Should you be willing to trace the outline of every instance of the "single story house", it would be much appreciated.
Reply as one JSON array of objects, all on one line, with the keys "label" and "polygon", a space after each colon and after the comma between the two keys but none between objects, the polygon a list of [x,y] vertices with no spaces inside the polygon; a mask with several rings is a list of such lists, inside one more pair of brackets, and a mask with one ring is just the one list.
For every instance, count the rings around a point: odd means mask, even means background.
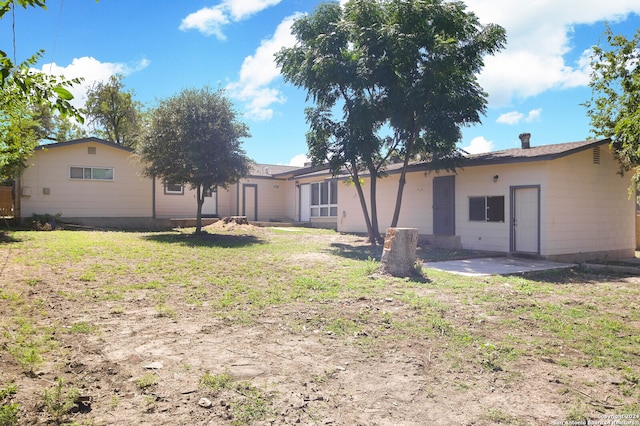
[{"label": "single story house", "polygon": [[[195,218],[197,207],[195,191],[182,183],[166,182],[144,176],[142,165],[132,149],[94,137],[38,146],[28,162],[28,166],[20,178],[15,203],[18,218],[28,219],[34,214],[60,214],[64,221],[71,223],[132,227],[139,226],[166,225],[170,219]],[[254,165],[249,175],[227,189],[215,188],[206,193],[202,213],[204,218],[235,215],[245,215],[252,221],[278,221],[289,220],[293,215],[293,209],[283,209],[294,193],[286,190],[286,179],[273,176],[277,174],[298,169],[298,167]]]},{"label": "single story house", "polygon": [[[609,147],[610,139],[602,139],[531,147],[528,134],[522,134],[519,148],[468,156],[456,173],[432,171],[425,161],[409,165],[398,227],[417,227],[422,238],[442,246],[535,256],[553,260],[576,261],[633,257],[635,253],[636,215],[635,197],[629,195],[630,177],[619,175],[619,165]],[[156,223],[171,218],[195,217],[195,194],[179,183],[169,183],[143,177],[141,166],[131,150],[96,138],[88,138],[43,146],[36,150],[20,180],[18,195],[19,217],[28,218],[34,213],[61,213],[64,220],[107,225]],[[248,176],[226,189],[212,190],[204,214],[212,216],[242,215],[254,222],[292,222],[334,228],[342,232],[365,233],[366,228],[355,188],[345,176],[331,176],[326,168],[265,165],[255,165]],[[391,222],[398,183],[399,164],[388,167],[389,176],[378,180],[378,208],[379,228],[384,232]],[[365,195],[369,179],[364,176]]]}]

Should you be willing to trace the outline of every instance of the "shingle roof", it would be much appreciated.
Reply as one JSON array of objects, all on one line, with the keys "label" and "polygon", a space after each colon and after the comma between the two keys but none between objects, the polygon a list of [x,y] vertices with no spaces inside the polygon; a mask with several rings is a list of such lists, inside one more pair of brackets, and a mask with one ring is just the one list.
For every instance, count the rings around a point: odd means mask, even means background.
[{"label": "shingle roof", "polygon": [[256,164],[254,163],[251,167],[248,176],[257,177],[281,177],[275,175],[280,175],[289,173],[300,169],[300,167],[294,166],[277,165],[265,164]]},{"label": "shingle roof", "polygon": [[67,141],[63,142],[59,142],[41,145],[37,146],[35,150],[48,149],[76,145],[86,143],[95,143],[104,145],[119,149],[121,149],[129,152],[133,152],[133,149],[128,147],[95,137],[87,137],[89,138],[84,138]]},{"label": "shingle roof", "polygon": [[533,146],[527,149],[519,148],[515,148],[492,152],[471,155],[467,157],[463,164],[467,166],[487,164],[510,163],[551,160],[573,154],[580,151],[611,142],[609,138],[603,139],[596,139],[574,142],[537,146]]},{"label": "shingle roof", "polygon": [[[545,161],[555,159],[597,146],[610,143],[610,139],[597,139],[565,143],[535,146],[526,149],[520,148],[515,148],[485,153],[468,155],[462,161],[461,168],[473,166],[516,163],[538,161]],[[326,176],[328,173],[326,166],[325,168],[307,168],[295,173],[296,177]],[[431,165],[426,161],[417,161],[409,164],[408,171],[429,170]],[[395,163],[387,166],[386,172],[390,174],[399,173],[402,167],[402,163]],[[337,178],[344,176],[342,172]],[[368,174],[363,172],[363,176]]]}]

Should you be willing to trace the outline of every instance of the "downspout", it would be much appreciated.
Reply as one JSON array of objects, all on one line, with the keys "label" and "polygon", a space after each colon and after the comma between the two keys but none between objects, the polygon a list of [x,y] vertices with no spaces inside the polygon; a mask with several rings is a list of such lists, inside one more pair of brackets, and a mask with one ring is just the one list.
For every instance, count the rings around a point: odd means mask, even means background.
[{"label": "downspout", "polygon": [[239,210],[240,204],[240,181],[238,181],[238,183],[236,185],[236,193],[237,191],[236,198],[236,216],[240,216]]},{"label": "downspout", "polygon": [[301,222],[301,186],[299,183],[295,183],[297,190],[298,193],[296,198],[294,201],[294,210],[297,203],[297,214],[298,212],[297,218],[297,222]]},{"label": "downspout", "polygon": [[156,221],[156,181],[155,176],[156,175],[152,176],[152,219]]}]

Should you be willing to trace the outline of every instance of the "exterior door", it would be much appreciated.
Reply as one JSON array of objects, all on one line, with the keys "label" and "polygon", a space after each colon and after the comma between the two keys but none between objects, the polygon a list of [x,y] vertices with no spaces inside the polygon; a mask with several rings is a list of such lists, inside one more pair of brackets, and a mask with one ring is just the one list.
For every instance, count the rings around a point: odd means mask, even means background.
[{"label": "exterior door", "polygon": [[512,197],[511,240],[512,251],[522,253],[539,254],[540,250],[539,246],[540,236],[540,186],[530,186],[528,187],[512,187],[511,191]]},{"label": "exterior door", "polygon": [[445,176],[443,177],[437,177],[433,179],[433,231],[434,235],[455,235],[455,176]]},{"label": "exterior door", "polygon": [[253,184],[243,184],[243,210],[242,215],[247,217],[247,220],[252,221],[256,221],[258,217],[257,189],[257,185]]},{"label": "exterior door", "polygon": [[300,208],[299,217],[300,222],[310,222],[311,196],[311,184],[301,184],[300,187]]},{"label": "exterior door", "polygon": [[217,192],[212,189],[204,189],[204,203],[202,207],[202,217],[213,217],[217,215],[217,200],[216,202]]}]

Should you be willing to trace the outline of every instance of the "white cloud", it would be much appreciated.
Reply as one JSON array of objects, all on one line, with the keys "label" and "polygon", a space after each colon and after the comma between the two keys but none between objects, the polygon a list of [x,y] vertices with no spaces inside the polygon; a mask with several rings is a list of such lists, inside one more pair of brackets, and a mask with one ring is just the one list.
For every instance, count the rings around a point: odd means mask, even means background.
[{"label": "white cloud", "polygon": [[184,31],[192,29],[195,29],[206,35],[214,35],[224,41],[225,37],[222,31],[222,27],[230,22],[224,11],[219,7],[215,7],[209,8],[205,7],[195,12],[190,14],[182,20],[179,29]]},{"label": "white cloud", "polygon": [[226,38],[222,30],[224,26],[247,18],[265,9],[278,4],[282,0],[225,0],[215,6],[205,7],[190,14],[182,20],[179,29],[184,31],[195,29],[206,35],[213,35],[222,41]]},{"label": "white cloud", "polygon": [[484,137],[480,136],[473,139],[468,146],[461,148],[465,151],[470,154],[475,154],[488,152],[492,151],[494,147],[494,143],[485,139]]},{"label": "white cloud", "polygon": [[229,84],[226,88],[230,96],[245,103],[248,117],[258,120],[266,120],[272,118],[273,110],[269,107],[274,103],[282,103],[286,100],[280,91],[268,86],[281,75],[275,61],[274,55],[283,47],[293,46],[295,38],[291,33],[291,25],[298,15],[294,15],[287,18],[280,23],[271,39],[263,40],[252,56],[247,56],[244,60],[239,75],[239,80]]},{"label": "white cloud", "polygon": [[640,3],[636,0],[613,0],[605,2],[598,0],[566,0],[561,2],[546,0],[531,2],[515,2],[511,0],[466,0],[468,10],[475,12],[483,24],[494,23],[503,26],[507,32],[507,47],[494,56],[486,57],[485,67],[479,78],[480,85],[490,94],[489,100],[492,107],[509,105],[513,100],[524,99],[541,93],[550,89],[561,89],[584,86],[589,82],[589,70],[588,51],[584,52],[576,63],[567,63],[565,57],[571,50],[571,37],[574,25],[583,24],[592,24],[599,21],[614,21],[622,19],[631,12],[640,13]]},{"label": "white cloud", "polygon": [[542,108],[540,108],[529,111],[525,120],[525,121],[529,123],[532,122],[539,120],[540,117],[542,113]]},{"label": "white cloud", "polygon": [[75,86],[69,90],[75,96],[71,103],[77,108],[83,107],[86,100],[86,91],[96,82],[101,81],[105,81],[112,75],[117,74],[128,75],[146,68],[151,62],[145,58],[133,64],[102,62],[92,57],[82,57],[80,58],[74,58],[70,65],[65,66],[61,66],[55,63],[44,64],[38,71],[52,75],[63,76],[68,79],[83,78],[82,84]]},{"label": "white cloud", "polygon": [[512,125],[514,125],[518,123],[524,118],[524,114],[521,113],[516,111],[513,111],[506,113],[499,116],[496,121],[498,123]]},{"label": "white cloud", "polygon": [[311,162],[310,161],[310,159],[304,154],[299,154],[295,156],[290,160],[288,165],[293,166],[303,167],[305,163]]},{"label": "white cloud", "polygon": [[496,122],[501,124],[514,125],[518,124],[524,119],[525,122],[532,122],[538,120],[540,117],[542,112],[542,108],[538,108],[530,111],[526,116],[522,113],[517,111],[512,111],[501,115],[497,118]]}]

